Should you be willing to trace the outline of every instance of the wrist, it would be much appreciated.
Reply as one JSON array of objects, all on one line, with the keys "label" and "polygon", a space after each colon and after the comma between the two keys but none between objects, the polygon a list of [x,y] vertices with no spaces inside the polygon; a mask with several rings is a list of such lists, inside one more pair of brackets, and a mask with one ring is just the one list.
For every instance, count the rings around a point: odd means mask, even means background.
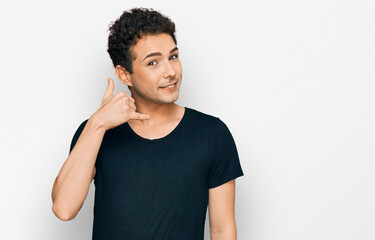
[{"label": "wrist", "polygon": [[96,130],[94,131],[105,131],[107,130],[104,125],[103,121],[95,114],[97,113],[95,113],[89,118],[88,123],[89,124]]}]

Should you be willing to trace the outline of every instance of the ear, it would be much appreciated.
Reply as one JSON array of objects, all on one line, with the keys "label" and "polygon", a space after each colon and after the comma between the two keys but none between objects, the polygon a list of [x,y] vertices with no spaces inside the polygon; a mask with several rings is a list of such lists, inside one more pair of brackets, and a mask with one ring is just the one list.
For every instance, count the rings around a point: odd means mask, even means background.
[{"label": "ear", "polygon": [[130,86],[132,86],[131,77],[130,73],[123,67],[119,65],[117,65],[115,69],[115,72],[121,82],[125,84],[129,87]]}]

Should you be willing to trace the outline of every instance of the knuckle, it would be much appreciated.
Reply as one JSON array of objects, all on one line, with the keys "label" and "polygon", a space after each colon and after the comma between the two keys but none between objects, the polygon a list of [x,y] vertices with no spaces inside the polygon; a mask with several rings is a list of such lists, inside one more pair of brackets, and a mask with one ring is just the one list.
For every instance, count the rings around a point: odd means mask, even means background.
[{"label": "knuckle", "polygon": [[124,93],[126,92],[120,91],[116,93],[118,94],[117,95],[122,97],[123,96],[127,95]]}]

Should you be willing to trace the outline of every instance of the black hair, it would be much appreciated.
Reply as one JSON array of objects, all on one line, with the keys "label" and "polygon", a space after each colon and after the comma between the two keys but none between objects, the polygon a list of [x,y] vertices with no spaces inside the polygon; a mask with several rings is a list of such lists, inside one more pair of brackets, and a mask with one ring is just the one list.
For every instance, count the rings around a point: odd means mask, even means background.
[{"label": "black hair", "polygon": [[177,41],[175,35],[175,25],[171,20],[171,19],[152,9],[142,8],[134,8],[124,12],[109,28],[110,33],[108,39],[108,47],[107,51],[111,57],[114,67],[119,65],[125,68],[129,73],[133,74],[132,59],[130,48],[137,43],[138,39],[142,38],[144,35],[166,33],[170,35],[177,46]]}]

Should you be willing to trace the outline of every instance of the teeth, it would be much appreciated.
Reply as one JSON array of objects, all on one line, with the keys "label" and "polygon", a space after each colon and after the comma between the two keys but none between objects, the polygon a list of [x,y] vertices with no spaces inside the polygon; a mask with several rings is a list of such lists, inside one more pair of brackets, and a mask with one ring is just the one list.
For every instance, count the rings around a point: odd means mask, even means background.
[{"label": "teeth", "polygon": [[172,85],[164,87],[165,88],[169,88],[174,87],[175,84]]}]

